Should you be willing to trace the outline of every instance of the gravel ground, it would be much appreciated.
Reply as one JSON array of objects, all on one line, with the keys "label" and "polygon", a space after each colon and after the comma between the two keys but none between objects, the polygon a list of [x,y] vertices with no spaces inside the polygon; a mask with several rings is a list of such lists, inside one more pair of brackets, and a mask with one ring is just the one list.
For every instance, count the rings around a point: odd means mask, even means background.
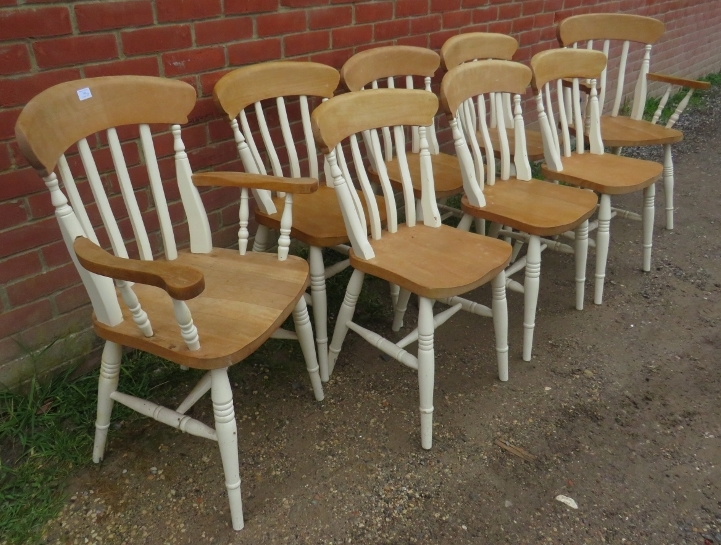
[{"label": "gravel ground", "polygon": [[[267,544],[548,543],[721,544],[721,415],[719,411],[721,331],[721,246],[718,231],[721,186],[714,181],[721,165],[721,97],[715,91],[704,106],[681,119],[687,140],[676,146],[676,231],[664,231],[663,184],[658,185],[652,272],[641,273],[641,224],[614,219],[604,305],[592,305],[592,283],[587,283],[586,310],[574,311],[573,257],[545,253],[533,362],[521,361],[522,296],[509,292],[511,369],[509,383],[497,381],[491,321],[460,313],[437,331],[434,442],[431,452],[420,449],[416,378],[410,370],[381,358],[378,352],[350,333],[322,403],[314,402],[303,364],[282,348],[265,363],[238,365],[233,369],[246,529],[236,534],[230,528],[220,460],[216,446],[145,419],[115,424],[104,464],[80,471],[68,485],[64,511],[44,529],[45,543],[150,544],[178,543]],[[497,438],[528,451],[536,459],[528,462],[495,445]],[[204,399],[192,410],[195,417],[211,423],[210,402]],[[615,199],[614,203],[640,211],[641,194]],[[392,338],[388,315],[366,318]],[[402,335],[415,325],[417,310],[412,301]],[[491,293],[485,286],[470,296],[487,304]],[[575,499],[578,510],[553,499],[560,493]],[[372,285],[380,298],[387,297],[385,287]],[[646,157],[660,159],[660,147]]]}]

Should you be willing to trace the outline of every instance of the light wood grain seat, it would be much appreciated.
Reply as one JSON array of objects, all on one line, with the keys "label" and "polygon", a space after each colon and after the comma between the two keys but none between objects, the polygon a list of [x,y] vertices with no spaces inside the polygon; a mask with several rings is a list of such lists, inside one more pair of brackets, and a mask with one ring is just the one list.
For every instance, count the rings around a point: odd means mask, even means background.
[{"label": "light wood grain seat", "polygon": [[183,345],[166,292],[160,288],[136,283],[134,288],[142,307],[153,319],[155,334],[147,339],[135,325],[128,309],[123,307],[123,322],[111,327],[94,318],[94,326],[99,335],[114,342],[152,353],[181,365],[201,369],[213,369],[227,367],[245,358],[257,349],[290,315],[309,283],[309,264],[300,257],[290,256],[280,269],[276,255],[264,253],[251,253],[241,256],[234,250],[215,248],[208,254],[195,254],[185,251],[179,252],[175,263],[193,267],[202,272],[205,280],[205,289],[200,295],[187,303],[196,326],[203,334],[201,349],[191,352]]},{"label": "light wood grain seat", "polygon": [[528,180],[519,180],[514,177],[484,188],[485,206],[477,207],[470,204],[467,196],[463,197],[461,202],[462,208],[465,213],[510,227],[526,233],[541,236],[555,236],[575,228],[589,218],[595,211],[598,199],[594,193],[534,179]]},{"label": "light wood grain seat", "polygon": [[[600,74],[599,93],[600,114],[615,87],[610,115],[601,115],[600,132],[605,144],[614,148],[614,152],[620,154],[624,146],[664,146],[663,175],[667,229],[673,229],[674,207],[673,203],[674,179],[672,144],[682,140],[683,134],[672,128],[685,109],[695,89],[709,89],[711,83],[663,74],[650,72],[650,58],[653,45],[662,37],[665,31],[664,23],[654,18],[620,13],[597,13],[572,16],[561,21],[557,28],[558,41],[562,47],[595,49],[597,43],[602,42],[602,49],[608,60],[612,72],[617,65],[616,82],[607,81],[607,68]],[[647,98],[648,81],[665,84],[665,91],[650,122],[643,120]],[[664,126],[657,125],[668,102],[673,87],[689,89]],[[627,98],[625,80],[628,65],[630,73],[637,72],[629,117],[620,115],[621,105]],[[613,42],[622,44],[617,62],[610,53]],[[570,90],[567,90],[566,108],[570,108]],[[633,59],[641,59],[640,66],[628,61]]]},{"label": "light wood grain seat", "polygon": [[[339,95],[320,105],[312,114],[313,130],[320,148],[324,153],[343,214],[352,249],[349,255],[353,271],[337,318],[329,351],[329,368],[333,369],[349,329],[394,359],[416,371],[418,379],[421,447],[427,449],[432,447],[433,425],[434,355],[433,349],[435,330],[461,310],[493,319],[499,379],[508,380],[507,310],[504,268],[511,256],[511,247],[505,242],[464,232],[442,224],[435,192],[435,176],[428,134],[439,105],[436,95],[424,90],[400,89],[368,89]],[[401,340],[394,342],[352,320],[366,273],[388,281],[399,288],[394,304],[393,331],[400,331],[411,293],[418,295],[418,326]],[[399,166],[405,221],[400,224],[394,189],[383,161],[374,161],[379,185],[384,195],[387,217],[385,229],[381,226],[379,212],[369,195],[371,188],[360,145],[365,145],[365,158],[382,158],[380,131],[392,133]],[[487,282],[492,284],[492,308],[459,296]],[[363,190],[369,213],[367,220],[361,211],[352,172]],[[413,144],[417,144],[417,156],[407,154],[406,134],[413,135]],[[349,146],[354,159],[351,170],[342,151],[345,141]],[[418,341],[417,356],[407,351],[406,346]],[[449,307],[434,315],[433,307],[436,302]],[[421,184],[413,184],[413,171],[420,176]],[[383,55],[376,58],[381,65],[387,60]],[[414,187],[421,187],[420,198],[415,194]],[[435,63],[430,51],[424,58]],[[418,161],[417,170],[409,166]]]},{"label": "light wood grain seat", "polygon": [[542,167],[542,173],[547,178],[590,189],[603,194],[614,195],[626,194],[638,191],[650,186],[660,179],[663,168],[661,164],[650,161],[646,161],[610,154],[597,155],[588,153],[580,154],[573,152],[570,157],[563,157],[563,170],[558,172],[551,169],[543,162]]},{"label": "light wood grain seat", "polygon": [[411,292],[430,299],[448,298],[468,292],[488,282],[506,267],[511,257],[511,247],[505,242],[478,236],[444,225],[437,228],[420,225],[412,227],[401,225],[396,233],[388,234],[377,241],[373,241],[374,258],[366,260],[360,258],[351,250],[350,257],[353,268],[394,283]]},{"label": "light wood grain seat", "polygon": [[[293,203],[294,218],[290,236],[312,246],[325,248],[348,243],[348,238],[338,200],[333,188],[325,186],[320,186],[317,192],[307,195],[297,195]],[[256,210],[256,221],[260,224],[272,229],[280,229],[280,223],[284,207],[284,199],[276,197],[273,201],[278,211],[274,214],[269,214]],[[382,223],[386,222],[385,203],[383,197],[376,196]],[[368,214],[363,194],[359,190],[359,195],[367,218]]]}]

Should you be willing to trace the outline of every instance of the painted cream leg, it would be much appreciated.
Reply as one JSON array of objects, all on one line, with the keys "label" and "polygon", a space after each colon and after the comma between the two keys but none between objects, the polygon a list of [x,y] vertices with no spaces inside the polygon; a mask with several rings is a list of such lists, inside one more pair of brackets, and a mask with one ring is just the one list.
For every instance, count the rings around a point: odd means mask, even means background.
[{"label": "painted cream leg", "polygon": [[524,289],[524,312],[523,361],[530,361],[532,353],[534,328],[540,280],[541,258],[540,237],[536,235],[531,235],[529,239],[527,254],[526,259]]},{"label": "painted cream leg", "polygon": [[93,452],[93,462],[98,463],[103,460],[113,403],[109,395],[117,390],[122,353],[122,345],[110,341],[106,341],[102,355],[98,389],[96,428]]},{"label": "painted cream leg", "polygon": [[309,375],[316,400],[321,401],[324,399],[324,395],[319,372],[319,367],[316,355],[315,345],[313,339],[313,332],[310,324],[310,320],[305,299],[301,297],[293,311],[293,318],[297,335],[306,364]]},{"label": "painted cream leg", "polygon": [[237,428],[231,390],[226,368],[211,370],[211,394],[215,423],[215,428],[225,476],[225,481],[229,502],[233,530],[241,530],[244,526],[241,493],[240,487],[241,483],[239,471]]},{"label": "painted cream leg", "polygon": [[393,308],[394,306],[394,309],[397,304],[400,291],[400,287],[396,284],[391,283],[389,284],[390,288],[390,292]]},{"label": "painted cream leg", "polygon": [[596,240],[596,258],[595,281],[594,303],[598,305],[602,304],[605,275],[610,239],[611,201],[610,195],[605,194],[601,195],[600,204],[598,215],[598,224]]},{"label": "painted cream leg", "polygon": [[464,231],[469,231],[472,223],[474,219],[473,217],[465,213],[459,222],[457,226],[458,229]]},{"label": "painted cream leg", "polygon": [[417,351],[420,405],[421,445],[424,450],[432,448],[433,406],[434,374],[434,348],[433,301],[423,297],[419,297],[418,340],[418,353]]},{"label": "painted cream leg", "polygon": [[664,159],[663,178],[665,197],[666,223],[666,229],[670,230],[674,230],[674,170],[671,144],[664,144]]},{"label": "painted cream leg", "polygon": [[405,313],[407,309],[407,305],[411,294],[408,290],[404,289],[400,289],[399,295],[395,307],[394,318],[392,326],[392,331],[397,332],[402,328],[403,324],[403,320]]},{"label": "painted cream leg", "polygon": [[508,361],[508,315],[506,295],[506,276],[503,270],[491,281],[492,289],[492,314],[494,327],[497,357],[499,380],[503,381],[507,381],[509,376]]},{"label": "painted cream leg", "polygon": [[486,225],[485,219],[481,218],[474,218],[474,224],[476,234],[485,235],[486,233],[485,227]]},{"label": "painted cream leg", "polygon": [[332,374],[334,366],[342,346],[343,342],[348,331],[347,323],[352,320],[354,314],[355,308],[362,286],[365,273],[359,270],[354,270],[348,285],[342,306],[339,311],[335,326],[332,340],[330,345],[328,361],[329,367],[329,374]]},{"label": "painted cream leg", "polygon": [[586,273],[588,246],[588,220],[586,220],[575,229],[575,241],[574,245],[575,263],[576,299],[576,310],[583,310],[584,302]]},{"label": "painted cream leg", "polygon": [[311,246],[309,258],[310,268],[311,290],[311,294],[318,360],[320,368],[320,376],[322,381],[326,383],[329,379],[328,364],[328,343],[327,320],[327,300],[325,276],[325,269],[323,259],[322,248]]},{"label": "painted cream leg", "polygon": [[648,272],[651,268],[651,260],[653,233],[655,206],[655,184],[652,184],[643,190],[644,199],[642,223],[643,231],[643,271]]},{"label": "painted cream leg", "polygon": [[265,252],[268,246],[269,230],[267,226],[259,225],[256,232],[254,239],[253,250],[255,252]]}]

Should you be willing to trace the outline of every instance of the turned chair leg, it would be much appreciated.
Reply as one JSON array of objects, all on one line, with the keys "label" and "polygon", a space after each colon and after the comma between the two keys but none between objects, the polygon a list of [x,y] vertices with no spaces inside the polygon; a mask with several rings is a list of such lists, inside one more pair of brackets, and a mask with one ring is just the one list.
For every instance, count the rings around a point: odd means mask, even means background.
[{"label": "turned chair leg", "polygon": [[509,376],[508,363],[508,315],[506,295],[506,276],[503,270],[491,281],[492,289],[492,313],[494,328],[497,357],[499,381],[507,381]]},{"label": "turned chair leg", "polygon": [[93,462],[98,463],[103,460],[112,410],[114,402],[109,396],[117,390],[122,353],[122,345],[107,340],[105,344],[101,358],[101,363],[98,390],[96,428],[93,452]]},{"label": "turned chair leg", "polygon": [[529,239],[527,254],[527,260],[525,268],[524,295],[524,312],[523,361],[531,361],[533,342],[533,337],[535,326],[535,320],[540,281],[541,258],[540,237],[536,235],[531,235]]},{"label": "turned chair leg", "polygon": [[403,320],[407,309],[407,305],[411,294],[407,289],[400,289],[397,301],[394,311],[394,318],[392,326],[392,331],[397,332],[403,327]]},{"label": "turned chair leg", "polygon": [[390,283],[389,286],[391,299],[394,310],[397,304],[400,291],[400,287],[396,284]]},{"label": "turned chair leg", "polygon": [[642,225],[643,231],[643,271],[648,272],[651,268],[651,262],[655,204],[655,184],[652,184],[643,190],[643,198],[644,202],[643,207]]},{"label": "turned chair leg", "polygon": [[357,302],[362,286],[365,273],[357,269],[354,270],[348,285],[341,308],[340,308],[336,322],[332,339],[329,350],[328,362],[329,368],[329,374],[332,374],[336,361],[349,328],[347,324],[352,320]]},{"label": "turned chair leg", "polygon": [[575,229],[575,242],[574,246],[575,268],[576,294],[576,310],[583,310],[584,302],[586,273],[588,246],[588,220],[586,220]]},{"label": "turned chair leg", "polygon": [[265,252],[268,247],[269,232],[269,228],[263,225],[259,225],[256,232],[254,239],[253,250],[255,252]]},{"label": "turned chair leg", "polygon": [[610,237],[611,205],[611,200],[610,195],[604,194],[601,196],[598,217],[598,224],[596,240],[596,257],[595,282],[594,303],[598,305],[602,304],[603,298],[603,293]]},{"label": "turned chair leg", "polygon": [[309,258],[311,287],[311,296],[313,311],[314,324],[316,339],[317,355],[320,368],[320,376],[322,381],[326,383],[329,379],[328,360],[327,304],[325,269],[323,259],[322,248],[311,246]]},{"label": "turned chair leg", "polygon": [[663,179],[665,197],[666,229],[670,230],[674,230],[674,168],[672,154],[671,144],[664,144],[664,156]]},{"label": "turned chair leg", "polygon": [[418,340],[418,350],[417,354],[420,407],[421,443],[423,450],[432,448],[433,422],[434,358],[434,346],[433,301],[423,297],[419,297]]},{"label": "turned chair leg", "polygon": [[324,394],[321,381],[313,336],[313,332],[310,324],[310,320],[305,299],[301,297],[293,311],[293,318],[297,335],[306,364],[309,375],[316,400],[321,401],[324,399]]},{"label": "turned chair leg", "polygon": [[227,368],[211,370],[211,394],[215,423],[215,428],[225,476],[225,481],[229,502],[233,530],[241,530],[244,526],[241,493],[241,481],[239,471],[237,428],[232,397],[232,393],[227,373]]}]

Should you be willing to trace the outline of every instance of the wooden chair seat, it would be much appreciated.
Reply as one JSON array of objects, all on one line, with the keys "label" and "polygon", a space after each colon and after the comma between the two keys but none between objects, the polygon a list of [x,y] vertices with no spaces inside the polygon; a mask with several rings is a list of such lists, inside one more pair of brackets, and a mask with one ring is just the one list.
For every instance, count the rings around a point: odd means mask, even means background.
[{"label": "wooden chair seat", "polygon": [[[293,201],[293,222],[290,236],[299,240],[311,246],[324,247],[330,247],[348,243],[348,236],[341,211],[335,191],[332,187],[320,186],[316,193],[295,195]],[[280,222],[284,208],[284,198],[273,198],[277,210],[276,214],[268,214],[256,209],[256,219],[259,224],[274,229],[280,229]],[[383,197],[375,196],[382,222],[386,221],[385,201]],[[367,221],[368,214],[363,193],[358,191],[359,197],[363,206]]]},{"label": "wooden chair seat", "polygon": [[[456,157],[443,153],[430,155],[432,164],[435,189],[435,194],[437,198],[449,197],[461,193],[463,189],[462,178]],[[412,180],[415,199],[421,199],[420,154],[407,152],[408,166]],[[400,169],[397,156],[385,163],[389,179],[395,191],[401,191],[402,187]],[[372,167],[368,167],[369,177],[377,182],[378,178]]]},{"label": "wooden chair seat", "polygon": [[[544,159],[544,152],[542,138],[541,132],[525,129],[526,141],[526,146],[528,157],[530,161],[539,161]],[[489,134],[492,144],[495,156],[500,158],[501,154],[500,149],[500,144],[497,128],[489,128]],[[506,130],[510,151],[514,154],[515,146],[515,142],[514,129],[508,128]],[[476,136],[479,146],[483,149],[485,149],[483,137],[481,132],[477,131]]]},{"label": "wooden chair seat", "polygon": [[486,206],[481,208],[471,205],[464,194],[461,203],[463,212],[474,217],[485,219],[502,224],[532,235],[545,236],[557,235],[575,228],[590,217],[594,213],[598,200],[597,196],[593,192],[533,179],[526,181],[511,178],[505,181],[497,181],[493,186],[485,186],[483,193],[486,200]]},{"label": "wooden chair seat", "polygon": [[444,225],[436,228],[418,224],[412,227],[402,224],[396,233],[386,233],[381,239],[372,241],[375,257],[366,261],[359,258],[350,250],[350,263],[356,269],[386,280],[422,297],[433,299],[449,297],[465,293],[489,281],[505,268],[511,257],[511,246],[502,241],[466,232]]},{"label": "wooden chair seat", "polygon": [[680,142],[683,138],[683,132],[642,120],[637,120],[622,116],[601,116],[601,133],[604,144],[612,147],[643,146],[660,145]]},{"label": "wooden chair seat", "polygon": [[602,194],[613,195],[631,193],[646,188],[658,180],[661,176],[663,168],[661,164],[655,162],[620,156],[609,153],[601,155],[586,153],[580,155],[574,152],[570,157],[563,157],[563,170],[559,172],[550,170],[546,164],[542,164],[542,173],[547,178],[590,189]]},{"label": "wooden chair seat", "polygon": [[143,308],[151,319],[154,335],[146,338],[135,324],[126,306],[122,306],[124,322],[112,327],[93,319],[95,330],[104,339],[152,353],[181,365],[202,369],[213,369],[227,367],[245,358],[260,346],[288,317],[309,284],[309,265],[301,258],[290,255],[281,267],[275,254],[249,252],[242,257],[236,250],[214,248],[209,254],[179,253],[176,263],[195,267],[204,273],[205,289],[198,297],[186,301],[200,335],[200,349],[192,352],[185,346],[173,310],[173,306],[167,293],[162,289],[136,283],[133,288]]}]

